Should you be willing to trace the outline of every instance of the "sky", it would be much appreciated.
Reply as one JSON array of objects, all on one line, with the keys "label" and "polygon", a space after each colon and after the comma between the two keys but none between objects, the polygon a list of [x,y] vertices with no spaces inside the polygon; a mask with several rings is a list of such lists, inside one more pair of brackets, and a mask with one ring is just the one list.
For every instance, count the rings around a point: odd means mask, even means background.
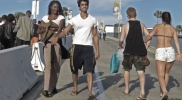
[{"label": "sky", "polygon": [[[157,23],[157,19],[154,15],[154,13],[158,10],[163,11],[167,11],[171,13],[172,20],[172,24],[175,28],[177,24],[178,25],[182,25],[182,11],[181,13],[182,5],[182,0],[121,0],[122,6],[121,5],[121,10],[122,18],[121,23],[124,23],[128,21],[126,13],[127,8],[129,7],[133,7],[136,9],[137,13],[137,20],[139,20],[144,23],[147,27],[152,27]],[[114,1],[116,0],[88,0],[90,1],[88,13],[93,16],[97,18],[98,22],[100,22],[104,21],[105,25],[113,25],[119,22],[116,15],[115,17],[113,14],[113,9]],[[32,0],[0,0],[0,16],[2,16],[4,14],[14,13],[18,11],[20,12],[24,12],[24,13],[28,10],[32,10]],[[77,0],[59,0],[61,3],[62,7],[69,7],[72,11],[73,9],[73,16],[74,16],[80,13],[80,12],[77,5]],[[41,20],[43,16],[47,14],[48,10],[48,4],[49,4],[51,0],[38,0],[40,1],[39,15],[37,16],[37,20]],[[161,23],[162,22],[160,18],[159,23]]]}]

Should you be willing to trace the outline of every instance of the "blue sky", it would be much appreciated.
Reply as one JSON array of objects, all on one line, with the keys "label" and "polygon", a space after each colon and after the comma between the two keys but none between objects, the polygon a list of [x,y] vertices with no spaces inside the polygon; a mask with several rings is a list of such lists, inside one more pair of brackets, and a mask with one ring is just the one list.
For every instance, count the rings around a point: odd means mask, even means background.
[{"label": "blue sky", "polygon": [[[172,24],[175,28],[176,25],[182,25],[182,11],[181,13],[182,5],[182,0],[122,0],[122,5],[121,12],[123,17],[122,22],[126,22],[128,20],[126,16],[126,10],[128,7],[132,7],[136,8],[137,14],[137,19],[141,21],[148,27],[153,27],[157,22],[157,20],[155,16],[154,17],[154,12],[158,10],[164,11],[168,11],[171,13],[172,17]],[[96,17],[98,21],[103,21],[108,25],[112,25],[118,22],[118,21],[117,17],[113,15],[113,2],[116,0],[90,0],[89,12],[92,16]],[[4,15],[2,14],[7,14],[17,12],[15,11],[25,12],[32,9],[32,0],[0,0],[0,16]],[[79,13],[79,10],[77,6],[77,0],[59,0],[61,3],[63,7],[71,7],[69,8],[73,10],[73,15],[75,15]],[[42,17],[47,14],[47,12],[48,4],[49,4],[51,0],[40,0],[40,7],[39,14],[37,18],[39,20],[41,20]],[[158,21],[161,22],[161,20]]]}]

